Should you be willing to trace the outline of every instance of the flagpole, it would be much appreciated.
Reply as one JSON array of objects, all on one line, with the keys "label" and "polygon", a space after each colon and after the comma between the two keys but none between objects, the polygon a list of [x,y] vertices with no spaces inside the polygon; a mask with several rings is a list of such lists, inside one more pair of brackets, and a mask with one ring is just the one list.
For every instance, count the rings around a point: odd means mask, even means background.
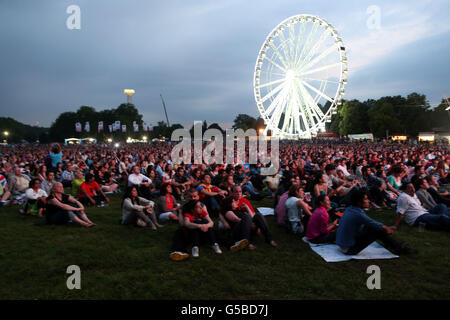
[{"label": "flagpole", "polygon": [[162,101],[166,117],[168,127],[170,127],[170,126],[167,114],[165,103],[163,99],[162,94],[160,94]]}]

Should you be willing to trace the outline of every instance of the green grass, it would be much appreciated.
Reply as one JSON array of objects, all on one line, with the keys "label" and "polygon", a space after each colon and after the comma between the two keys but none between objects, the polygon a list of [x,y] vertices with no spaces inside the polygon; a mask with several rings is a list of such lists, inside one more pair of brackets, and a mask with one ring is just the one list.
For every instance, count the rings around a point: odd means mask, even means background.
[{"label": "green grass", "polygon": [[[272,248],[259,236],[255,241],[257,251],[244,250],[233,254],[223,247],[223,255],[217,255],[207,246],[200,247],[200,258],[174,262],[169,259],[172,236],[177,226],[174,222],[155,232],[150,229],[123,226],[118,223],[121,216],[119,196],[113,196],[111,206],[106,208],[89,208],[87,214],[98,226],[87,229],[73,225],[59,226],[33,226],[39,218],[19,215],[17,206],[0,208],[0,299],[335,299],[450,299],[450,260],[450,233],[429,231],[421,232],[404,224],[394,235],[420,251],[418,255],[402,257],[390,260],[355,260],[337,263],[327,263],[302,242],[300,237],[286,233],[277,227],[274,217],[267,217],[274,238],[279,244],[279,248]],[[81,267],[81,290],[68,290],[66,286],[66,268],[73,264]],[[366,286],[366,268],[373,264],[381,267],[381,290],[368,290]],[[370,216],[389,225],[395,221],[395,211],[369,212]],[[271,199],[254,203],[254,207],[271,205]]]}]

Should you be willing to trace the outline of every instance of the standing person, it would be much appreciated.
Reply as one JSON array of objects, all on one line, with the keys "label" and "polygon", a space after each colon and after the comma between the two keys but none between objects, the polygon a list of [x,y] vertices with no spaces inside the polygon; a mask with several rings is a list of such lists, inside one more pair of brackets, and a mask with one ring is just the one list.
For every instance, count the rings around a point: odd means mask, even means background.
[{"label": "standing person", "polygon": [[62,161],[63,153],[62,153],[60,145],[58,143],[54,143],[56,144],[53,144],[49,152],[49,155],[51,160],[51,164],[52,170],[56,169],[58,164],[58,163],[62,163]]},{"label": "standing person", "polygon": [[50,196],[47,198],[46,213],[46,220],[47,224],[64,224],[68,222],[73,221],[78,224],[84,227],[92,227],[96,225],[96,224],[89,220],[86,214],[85,214],[83,205],[78,201],[71,196],[64,193],[64,189],[62,183],[57,182],[53,186],[50,192]]},{"label": "standing person", "polygon": [[124,194],[122,205],[122,219],[121,223],[125,225],[131,224],[139,226],[145,226],[150,227],[154,230],[157,230],[157,227],[161,227],[157,222],[155,214],[153,211],[154,205],[153,201],[148,200],[142,197],[139,197],[137,187],[133,185],[132,187],[128,187]]},{"label": "standing person", "polygon": [[320,195],[317,199],[317,208],[313,212],[311,217],[308,222],[308,226],[306,236],[308,240],[312,243],[316,244],[327,243],[331,243],[335,241],[336,237],[336,230],[338,223],[337,219],[329,224],[329,216],[328,212],[331,208],[331,202],[328,196],[324,195]]},{"label": "standing person", "polygon": [[202,241],[208,240],[214,251],[218,254],[223,254],[216,240],[215,232],[213,228],[214,224],[206,211],[204,211],[200,200],[192,200],[183,208],[184,212],[184,226],[187,233],[193,244],[192,251],[192,255],[195,259],[199,257],[199,246]]},{"label": "standing person", "polygon": [[351,200],[351,205],[345,210],[343,215],[340,220],[336,235],[336,243],[345,254],[352,255],[356,255],[376,240],[381,240],[385,246],[389,248],[396,254],[408,254],[417,253],[416,250],[408,248],[405,244],[398,241],[391,236],[396,228],[387,226],[370,218],[363,209],[369,208],[370,204],[369,198],[365,190],[358,190],[352,193]]}]

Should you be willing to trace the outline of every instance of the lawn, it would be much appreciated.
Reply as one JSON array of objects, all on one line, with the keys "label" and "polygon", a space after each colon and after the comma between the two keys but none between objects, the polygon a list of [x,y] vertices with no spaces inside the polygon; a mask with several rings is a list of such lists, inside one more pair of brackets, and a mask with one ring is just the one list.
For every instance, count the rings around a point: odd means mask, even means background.
[{"label": "lawn", "polygon": [[[289,234],[277,227],[274,217],[267,217],[274,238],[279,244],[277,249],[265,244],[261,236],[256,239],[257,250],[232,253],[223,247],[224,254],[218,256],[207,246],[200,247],[200,259],[190,258],[180,262],[174,262],[169,259],[172,236],[177,226],[174,222],[157,231],[134,227],[123,226],[118,223],[121,216],[120,195],[113,195],[111,206],[103,208],[89,208],[87,214],[98,226],[87,229],[73,225],[61,226],[35,226],[37,217],[19,215],[17,206],[0,208],[0,299],[231,299],[235,300],[252,299],[450,299],[450,233],[427,231],[421,233],[403,223],[395,235],[398,239],[406,241],[410,246],[419,250],[419,254],[390,260],[355,260],[337,263],[327,263],[302,242],[301,237]],[[81,269],[81,290],[68,290],[66,286],[67,275],[66,270],[69,265],[78,265]],[[381,268],[381,290],[370,290],[366,288],[367,267],[374,264]],[[392,211],[369,212],[370,216],[389,225],[394,222],[396,212]],[[270,206],[272,200],[266,199],[258,202],[253,202],[254,206]]]}]

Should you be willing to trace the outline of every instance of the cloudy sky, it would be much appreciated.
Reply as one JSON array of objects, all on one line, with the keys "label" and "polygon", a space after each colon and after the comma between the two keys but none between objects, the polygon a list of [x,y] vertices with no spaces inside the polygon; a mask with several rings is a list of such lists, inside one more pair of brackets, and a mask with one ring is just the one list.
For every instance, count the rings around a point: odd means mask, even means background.
[{"label": "cloudy sky", "polygon": [[[449,0],[417,1],[371,1],[230,0],[116,0],[38,0],[0,1],[1,54],[0,91],[0,116],[8,116],[30,125],[39,120],[41,126],[49,126],[61,112],[77,110],[81,105],[93,106],[98,110],[113,108],[126,101],[123,88],[132,88],[136,90],[133,101],[147,122],[155,124],[165,118],[160,97],[161,93],[166,103],[170,122],[191,126],[194,120],[206,120],[210,122],[231,123],[238,113],[246,113],[256,117],[258,113],[253,95],[253,71],[258,52],[269,32],[286,18],[298,14],[313,14],[325,19],[338,30],[347,48],[349,75],[345,98],[362,100],[389,95],[406,95],[414,91],[426,94],[431,106],[440,103],[444,92],[450,95],[450,19],[450,4]],[[70,5],[80,6],[81,29],[69,30],[65,24],[70,15],[66,11]],[[379,25],[375,13],[379,12]]]}]

